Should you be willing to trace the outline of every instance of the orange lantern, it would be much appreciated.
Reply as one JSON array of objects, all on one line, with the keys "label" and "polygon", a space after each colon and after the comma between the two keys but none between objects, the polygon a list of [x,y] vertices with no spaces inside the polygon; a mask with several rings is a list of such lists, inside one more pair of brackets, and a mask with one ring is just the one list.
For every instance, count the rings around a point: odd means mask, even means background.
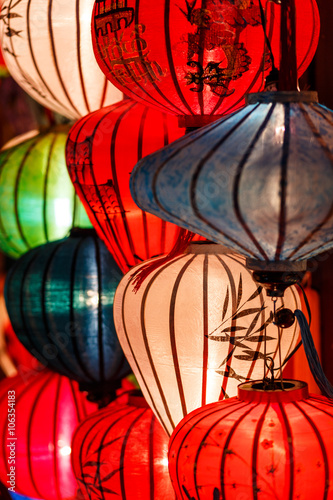
[{"label": "orange lantern", "polygon": [[44,106],[72,119],[77,119],[91,111],[120,100],[122,94],[106,80],[99,70],[93,54],[90,31],[90,23],[93,0],[79,0],[75,2],[67,2],[60,0],[49,2],[41,2],[37,0],[22,0],[15,2],[4,0],[1,7],[0,34],[2,48],[6,64],[11,75],[25,91]]},{"label": "orange lantern", "polygon": [[[143,282],[138,291],[134,289],[139,266],[124,276],[117,289],[114,302],[114,314],[116,330],[122,347],[146,399],[166,430],[170,434],[179,421],[189,412],[209,402],[217,401],[221,395],[227,398],[236,395],[239,382],[262,377],[266,373],[265,358],[269,356],[277,368],[291,352],[297,341],[299,330],[296,324],[284,329],[282,336],[273,322],[274,304],[261,287],[257,287],[245,265],[245,259],[214,244],[192,243],[186,252],[166,262],[162,260],[159,267],[155,261],[155,268]],[[285,292],[285,297],[276,299],[276,309],[287,308],[294,310],[300,307],[300,300],[296,288],[292,287]],[[280,361],[278,353],[280,343],[282,355]]]}]

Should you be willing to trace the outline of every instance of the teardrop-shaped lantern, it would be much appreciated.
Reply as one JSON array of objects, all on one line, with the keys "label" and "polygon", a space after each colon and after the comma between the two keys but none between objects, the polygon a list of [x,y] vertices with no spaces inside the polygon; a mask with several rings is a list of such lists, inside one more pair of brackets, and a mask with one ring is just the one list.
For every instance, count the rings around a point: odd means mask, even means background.
[{"label": "teardrop-shaped lantern", "polygon": [[0,153],[0,247],[3,252],[13,257],[18,257],[30,249],[47,242],[63,238],[74,225],[80,227],[92,227],[81,203],[75,193],[67,171],[65,157],[65,145],[70,126],[59,126],[19,143],[8,149],[3,149]]},{"label": "teardrop-shaped lantern", "polygon": [[[298,261],[307,259],[333,247],[333,112],[317,103],[317,94],[313,92],[274,92],[249,95],[247,106],[224,119],[191,134],[139,162],[132,175],[132,196],[141,208],[232,248],[253,260],[268,261]],[[281,267],[282,271],[288,270],[288,262],[285,268]]]},{"label": "teardrop-shaped lantern", "polygon": [[114,403],[103,410],[91,415],[80,424],[73,437],[73,470],[78,482],[83,500],[89,500],[95,497],[96,493],[105,500],[113,500],[114,498],[140,500],[155,499],[153,500],[175,499],[175,495],[169,478],[167,453],[168,447],[168,437],[143,398],[130,395],[128,403],[118,404]]},{"label": "teardrop-shaped lantern", "polygon": [[34,498],[49,500],[63,500],[75,497],[77,487],[71,464],[71,456],[72,450],[71,443],[74,432],[79,423],[90,413],[96,411],[96,405],[88,402],[83,394],[79,391],[77,383],[45,369],[41,372],[36,371],[26,372],[23,377],[19,376],[4,379],[0,384],[0,430],[3,445],[0,452],[0,480],[6,484],[12,470],[11,466],[15,466],[15,481],[14,491],[20,494]]},{"label": "teardrop-shaped lantern", "polygon": [[94,110],[117,101],[121,98],[121,92],[108,82],[99,70],[92,49],[90,27],[91,15],[94,0],[78,0],[74,2],[65,2],[61,0],[40,1],[36,0],[21,0],[14,2],[10,0],[3,0],[1,7],[0,36],[3,53],[7,67],[11,75],[24,90],[44,106],[72,119],[77,119]]},{"label": "teardrop-shaped lantern", "polygon": [[[160,0],[152,5],[151,0],[96,0],[93,13],[92,34],[95,56],[100,67],[110,81],[132,98],[177,115],[186,115],[186,126],[195,126],[199,124],[191,121],[200,115],[200,125],[214,116],[228,113],[244,104],[244,95],[249,92],[256,92],[262,88],[265,76],[271,71],[272,63],[265,42],[264,33],[258,0],[235,1],[231,0],[218,1],[214,0]],[[315,0],[296,0],[298,66],[299,74],[303,73],[314,55],[319,35],[319,16]],[[277,2],[261,0],[267,20],[266,30],[274,54],[275,64],[279,65],[280,29],[280,7]]]},{"label": "teardrop-shaped lantern", "polygon": [[[169,434],[186,414],[204,404],[218,400],[220,396],[230,397],[236,395],[239,382],[262,377],[265,371],[265,354],[273,359],[276,369],[280,363],[278,354],[279,330],[273,323],[274,304],[255,283],[245,265],[245,259],[237,254],[224,253],[225,249],[217,245],[195,243],[189,246],[188,252],[156,267],[143,282],[138,291],[134,290],[136,275],[133,270],[124,277],[117,289],[114,304],[115,326],[123,349],[147,401]],[[297,340],[299,329],[295,324],[283,330],[281,337],[282,361],[290,354]],[[277,299],[276,309],[284,307],[293,310],[301,305],[296,288],[290,288],[283,299]],[[266,352],[264,345],[266,338]]]},{"label": "teardrop-shaped lantern", "polygon": [[169,449],[169,468],[172,482],[179,500],[217,500],[221,498],[228,500],[253,499],[295,500],[332,499],[333,463],[333,400],[320,396],[309,396],[307,386],[304,382],[285,380],[283,389],[272,391],[264,391],[261,384],[247,383],[239,385],[239,396],[226,401],[210,404],[191,413],[179,424],[171,438]]},{"label": "teardrop-shaped lantern", "polygon": [[152,257],[167,253],[171,250],[179,234],[179,228],[140,210],[132,199],[129,188],[130,173],[134,165],[143,157],[172,142],[184,134],[184,130],[178,127],[176,118],[127,99],[111,106],[104,108],[82,118],[72,127],[67,141],[66,156],[69,172],[77,193],[85,207],[92,223],[123,271],[127,272],[129,268]]},{"label": "teardrop-shaped lantern", "polygon": [[115,291],[122,277],[122,273],[102,241],[97,236],[93,229],[79,230],[72,230],[70,237],[38,247],[28,252],[11,268],[6,281],[5,295],[7,308],[15,333],[26,348],[45,365],[59,373],[79,382],[83,389],[92,393],[96,398],[106,396],[112,392],[113,384],[128,374],[130,370],[118,341],[113,321],[113,300]]}]

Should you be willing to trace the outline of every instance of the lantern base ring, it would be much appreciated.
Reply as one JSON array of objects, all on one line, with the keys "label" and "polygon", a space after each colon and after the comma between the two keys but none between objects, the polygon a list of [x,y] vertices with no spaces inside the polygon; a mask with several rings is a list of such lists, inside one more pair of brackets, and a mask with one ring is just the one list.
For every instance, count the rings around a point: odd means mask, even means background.
[{"label": "lantern base ring", "polygon": [[254,280],[265,288],[268,296],[271,297],[283,297],[285,289],[290,286],[301,282],[307,269],[307,261],[294,261],[296,262],[288,261],[261,261],[253,259],[247,259],[246,262],[247,268],[253,272],[252,276]]},{"label": "lantern base ring", "polygon": [[278,382],[274,382],[277,386],[273,389],[266,390],[262,380],[246,382],[239,385],[238,388],[238,396],[240,400],[249,402],[250,401],[258,401],[262,402],[266,401],[283,403],[300,400],[307,399],[309,396],[307,383],[302,381],[285,379],[287,380],[283,380],[283,387],[279,387]]}]

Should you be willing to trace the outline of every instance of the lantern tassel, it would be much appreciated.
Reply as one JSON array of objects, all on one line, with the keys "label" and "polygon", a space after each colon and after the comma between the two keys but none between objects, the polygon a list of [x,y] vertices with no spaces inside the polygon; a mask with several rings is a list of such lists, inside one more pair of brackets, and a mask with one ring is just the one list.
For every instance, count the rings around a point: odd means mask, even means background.
[{"label": "lantern tassel", "polygon": [[325,374],[321,365],[317,351],[313,341],[308,322],[303,312],[299,310],[295,310],[295,315],[298,321],[300,327],[302,340],[305,352],[309,365],[312,374],[318,386],[324,395],[329,398],[333,399],[333,387],[327,378]]}]

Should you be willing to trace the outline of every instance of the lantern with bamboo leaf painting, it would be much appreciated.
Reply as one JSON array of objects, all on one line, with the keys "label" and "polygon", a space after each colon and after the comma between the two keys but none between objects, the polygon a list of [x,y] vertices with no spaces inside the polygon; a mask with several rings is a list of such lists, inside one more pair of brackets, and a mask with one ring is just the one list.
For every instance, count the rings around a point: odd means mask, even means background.
[{"label": "lantern with bamboo leaf painting", "polygon": [[238,396],[225,401],[216,402],[198,409],[186,416],[178,425],[171,438],[169,448],[169,470],[172,481],[178,500],[235,500],[251,498],[302,500],[325,499],[332,498],[333,425],[333,404],[331,399],[321,396],[309,396],[306,383],[292,380],[285,380],[282,385],[266,390],[263,383],[259,382],[241,384],[238,389]]},{"label": "lantern with bamboo leaf painting", "polygon": [[[153,3],[149,0],[96,0],[92,20],[92,36],[95,55],[100,68],[112,83],[132,98],[176,115],[186,115],[183,121],[186,126],[200,126],[217,116],[231,112],[244,104],[244,94],[260,90],[273,65],[266,46],[258,0],[163,0]],[[315,0],[297,0],[297,26],[298,70],[301,75],[313,58],[319,35],[319,17]],[[279,67],[279,21],[280,5],[276,2],[261,0],[267,22],[267,33],[273,52],[276,66]]]},{"label": "lantern with bamboo leaf painting", "polygon": [[[292,351],[297,341],[299,329],[295,323],[282,330],[274,324],[274,304],[255,283],[245,265],[245,259],[215,244],[192,243],[185,252],[170,260],[152,261],[153,269],[149,274],[145,271],[147,264],[138,266],[125,275],[117,288],[114,304],[115,325],[121,345],[146,399],[169,435],[181,419],[192,410],[222,397],[235,396],[239,383],[250,379],[254,380],[266,373],[265,357],[269,356],[277,369]],[[283,297],[276,300],[276,311],[299,308],[299,297],[296,289],[292,286]]]},{"label": "lantern with bamboo leaf painting", "polygon": [[125,272],[131,267],[152,257],[167,253],[171,250],[179,235],[179,228],[139,209],[132,199],[129,188],[130,172],[137,161],[146,155],[170,143],[183,135],[185,131],[178,127],[176,118],[145,106],[134,101],[127,99],[108,107],[104,108],[86,116],[74,124],[69,134],[66,149],[66,156],[68,169],[76,191],[86,209],[90,219],[99,235],[104,241],[121,269]]},{"label": "lantern with bamboo leaf painting", "polygon": [[44,106],[53,110],[71,119],[76,119],[94,110],[117,101],[121,98],[121,92],[108,82],[99,70],[94,57],[91,44],[90,23],[93,0],[79,0],[75,2],[65,2],[61,0],[51,0],[47,2],[39,0],[21,0],[17,1],[3,0],[1,7],[0,28],[0,36],[3,55],[10,74],[25,91]]},{"label": "lantern with bamboo leaf painting", "polygon": [[18,257],[35,246],[64,237],[73,226],[82,227],[92,227],[81,203],[76,195],[67,172],[65,157],[65,147],[69,126],[59,126],[50,129],[7,149],[6,147],[0,151],[0,247],[3,252],[13,257]]},{"label": "lantern with bamboo leaf painting", "polygon": [[73,438],[73,470],[78,482],[81,494],[84,500],[97,499],[110,500],[114,498],[144,500],[151,499],[158,500],[175,500],[175,495],[169,478],[167,453],[168,437],[142,396],[138,397],[135,393],[127,397],[128,401],[120,404],[116,401],[103,410],[91,415],[78,426]]}]

